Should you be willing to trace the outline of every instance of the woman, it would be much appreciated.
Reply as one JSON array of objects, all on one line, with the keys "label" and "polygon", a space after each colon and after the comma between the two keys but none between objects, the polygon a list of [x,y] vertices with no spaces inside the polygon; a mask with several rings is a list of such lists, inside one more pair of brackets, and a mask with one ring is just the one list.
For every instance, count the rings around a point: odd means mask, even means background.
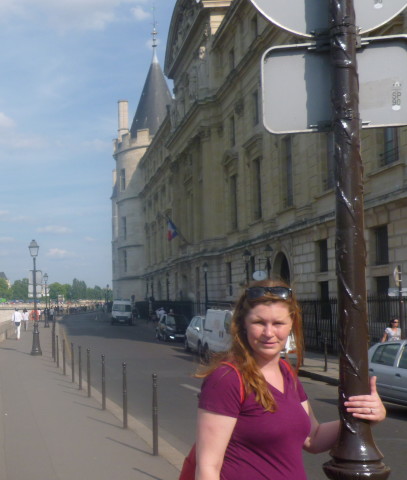
[{"label": "woman", "polygon": [[399,322],[398,318],[393,318],[390,322],[388,327],[386,328],[383,336],[381,340],[382,343],[388,341],[396,341],[401,340],[401,330],[399,327]]},{"label": "woman", "polygon": [[[204,377],[199,403],[197,427],[196,480],[270,480],[306,480],[302,457],[302,449],[315,453],[327,451],[334,445],[339,433],[339,421],[319,424],[313,413],[304,390],[294,371],[279,359],[291,330],[294,334],[297,350],[297,366],[302,363],[302,332],[300,308],[290,288],[285,283],[266,280],[251,284],[240,297],[235,308],[231,326],[232,344],[230,351],[218,358],[204,371],[196,376]],[[361,419],[378,422],[385,418],[386,412],[375,388],[375,376],[371,381],[371,394],[349,398],[345,404],[348,412]],[[239,375],[223,361],[231,362],[238,368],[243,382],[245,394],[241,400]]]}]

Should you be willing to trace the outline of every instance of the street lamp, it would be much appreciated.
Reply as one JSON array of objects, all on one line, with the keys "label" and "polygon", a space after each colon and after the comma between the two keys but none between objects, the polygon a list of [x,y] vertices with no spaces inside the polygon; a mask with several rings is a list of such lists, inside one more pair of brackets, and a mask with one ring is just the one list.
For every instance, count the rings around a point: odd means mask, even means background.
[{"label": "street lamp", "polygon": [[205,262],[202,266],[204,273],[204,277],[205,295],[205,312],[207,311],[208,307],[208,285],[207,280],[208,264]]},{"label": "street lamp", "polygon": [[109,284],[107,284],[106,287],[105,300],[105,302],[106,308],[108,303],[109,297],[108,299],[109,291]]},{"label": "street lamp", "polygon": [[247,285],[249,282],[249,264],[252,253],[246,248],[243,253],[242,255],[244,259],[245,263],[246,281]]},{"label": "street lamp", "polygon": [[264,249],[264,253],[266,257],[266,262],[267,276],[268,280],[270,278],[271,266],[270,260],[273,250],[273,248],[269,245],[271,244],[267,244]]},{"label": "street lamp", "polygon": [[170,276],[169,272],[166,272],[166,287],[167,301],[171,300],[170,299],[169,292],[169,288],[170,284],[169,277]]},{"label": "street lamp", "polygon": [[45,285],[45,302],[44,321],[44,328],[49,328],[49,311],[47,299],[48,297],[48,284],[47,286],[48,279],[48,275],[46,272],[43,276],[44,281]]},{"label": "street lamp", "polygon": [[38,254],[39,247],[35,240],[32,240],[28,248],[33,259],[33,289],[34,311],[34,317],[33,315],[34,322],[33,339],[31,355],[42,355],[39,338],[38,321],[37,303],[36,292],[36,258]]}]

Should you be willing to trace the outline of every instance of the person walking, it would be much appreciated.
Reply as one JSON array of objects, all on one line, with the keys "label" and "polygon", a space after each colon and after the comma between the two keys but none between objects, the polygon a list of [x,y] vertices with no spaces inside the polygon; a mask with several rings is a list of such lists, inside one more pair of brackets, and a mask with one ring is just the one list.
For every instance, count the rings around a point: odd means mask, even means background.
[{"label": "person walking", "polygon": [[398,318],[394,317],[390,322],[388,326],[385,330],[383,336],[381,340],[381,343],[388,341],[396,341],[401,340],[402,336],[401,329],[399,326],[400,323]]},{"label": "person walking", "polygon": [[27,331],[28,324],[29,318],[29,314],[27,310],[27,309],[24,308],[22,315],[22,321],[24,325],[24,331]]},{"label": "person walking", "polygon": [[[323,423],[317,421],[297,373],[302,361],[302,322],[299,305],[291,288],[284,282],[268,280],[251,283],[244,291],[236,304],[231,323],[232,344],[228,352],[215,356],[210,364],[196,374],[197,378],[204,378],[199,399],[196,444],[196,480],[307,480],[302,455],[303,449],[311,453],[325,452],[332,448],[337,440],[340,430],[340,420]],[[374,424],[385,419],[386,411],[376,389],[376,376],[370,379],[370,394],[348,397],[344,403],[344,413]],[[297,349],[297,365],[296,370],[280,357],[291,331],[294,335]]]},{"label": "person walking", "polygon": [[12,316],[12,320],[14,324],[16,336],[16,339],[19,340],[20,338],[21,323],[23,318],[22,313],[16,308]]}]

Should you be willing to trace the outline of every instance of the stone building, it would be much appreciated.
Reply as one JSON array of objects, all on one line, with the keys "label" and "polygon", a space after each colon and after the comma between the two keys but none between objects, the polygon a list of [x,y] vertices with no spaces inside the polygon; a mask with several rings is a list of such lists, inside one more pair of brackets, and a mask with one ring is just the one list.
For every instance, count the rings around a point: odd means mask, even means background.
[{"label": "stone building", "polygon": [[[204,301],[206,282],[209,301],[229,301],[235,298],[240,287],[258,270],[283,277],[293,284],[301,298],[325,298],[336,295],[335,254],[335,199],[332,136],[327,132],[302,134],[276,135],[267,132],[262,123],[260,64],[264,51],[271,46],[298,43],[302,40],[273,25],[260,15],[248,0],[176,0],[167,42],[164,72],[174,83],[174,98],[168,103],[166,95],[161,106],[164,112],[156,129],[134,122],[131,130],[127,131],[125,103],[119,103],[119,136],[115,144],[116,171],[113,197],[113,281],[116,296],[154,297],[160,299]],[[407,127],[367,129],[362,130],[362,153],[365,183],[365,232],[367,251],[367,286],[370,293],[385,292],[394,285],[393,271],[397,263],[407,270],[407,191],[406,187]],[[405,17],[401,15],[373,35],[405,32]],[[169,218],[175,224],[178,234],[171,242],[166,238]],[[127,180],[126,191],[120,190],[123,174]]]}]

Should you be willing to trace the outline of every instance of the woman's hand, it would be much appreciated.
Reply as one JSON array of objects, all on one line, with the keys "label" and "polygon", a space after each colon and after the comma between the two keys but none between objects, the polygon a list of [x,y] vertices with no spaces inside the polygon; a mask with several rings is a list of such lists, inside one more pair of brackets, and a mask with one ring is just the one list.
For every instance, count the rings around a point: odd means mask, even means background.
[{"label": "woman's hand", "polygon": [[377,376],[370,377],[370,385],[371,391],[370,395],[361,395],[349,397],[348,401],[344,402],[347,412],[351,413],[354,417],[367,420],[376,423],[383,421],[386,416],[386,410],[377,392],[376,385]]}]

